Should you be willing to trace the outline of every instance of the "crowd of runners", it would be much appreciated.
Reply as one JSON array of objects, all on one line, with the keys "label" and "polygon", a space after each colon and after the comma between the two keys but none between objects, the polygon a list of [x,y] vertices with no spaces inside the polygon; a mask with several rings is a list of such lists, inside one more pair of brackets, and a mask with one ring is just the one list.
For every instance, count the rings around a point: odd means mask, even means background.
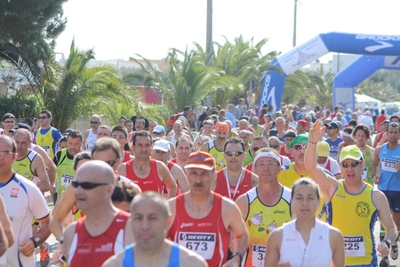
[{"label": "crowd of runners", "polygon": [[[44,109],[37,118],[25,118],[19,123],[11,112],[3,115],[0,136],[0,266],[36,266],[36,250],[40,251],[40,267],[49,266],[52,260],[62,266],[178,266],[315,267],[335,266],[386,267],[398,257],[398,240],[400,225],[400,117],[386,115],[384,110],[375,118],[369,110],[311,108],[282,104],[280,111],[272,112],[273,108],[265,105],[258,110],[247,107],[244,99],[239,99],[237,104],[227,104],[226,109],[206,107],[198,115],[188,106],[180,113],[172,115],[166,124],[137,116],[119,118],[119,124],[111,127],[104,124],[100,115],[93,115],[88,122],[90,128],[82,133],[76,129],[68,129],[63,133],[51,126],[52,112]],[[47,240],[51,233],[58,242],[57,249],[51,260]],[[51,212],[44,196],[47,191],[53,196],[54,208]],[[380,242],[376,243],[373,235],[375,224],[380,228]]]}]

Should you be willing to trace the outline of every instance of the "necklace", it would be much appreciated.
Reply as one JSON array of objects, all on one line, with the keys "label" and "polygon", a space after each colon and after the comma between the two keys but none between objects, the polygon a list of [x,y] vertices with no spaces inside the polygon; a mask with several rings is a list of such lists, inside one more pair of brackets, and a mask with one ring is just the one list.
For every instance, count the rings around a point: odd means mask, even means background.
[{"label": "necklace", "polygon": [[139,171],[143,172],[147,166],[147,162],[143,165],[138,164],[136,161],[137,160],[134,160],[134,164],[139,170]]},{"label": "necklace", "polygon": [[237,193],[239,185],[241,182],[244,171],[243,167],[239,177],[235,187],[235,189],[232,193],[231,191],[230,182],[227,170],[227,168],[225,168],[224,171],[225,178],[226,180],[228,193],[231,199],[235,199],[234,198]]},{"label": "necklace", "polygon": [[296,173],[301,177],[308,176],[308,172],[301,174],[298,172],[294,164],[293,167],[293,168]]}]

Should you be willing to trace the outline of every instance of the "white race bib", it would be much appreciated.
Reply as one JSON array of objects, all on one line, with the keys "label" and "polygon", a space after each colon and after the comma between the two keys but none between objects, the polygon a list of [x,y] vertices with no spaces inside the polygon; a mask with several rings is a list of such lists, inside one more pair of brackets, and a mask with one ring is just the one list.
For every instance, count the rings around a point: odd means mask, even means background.
[{"label": "white race bib", "polygon": [[268,247],[255,244],[253,244],[252,251],[252,266],[261,267],[265,266],[264,265],[264,264],[266,249]]},{"label": "white race bib", "polygon": [[399,162],[396,160],[389,159],[383,158],[381,161],[381,169],[385,171],[392,172],[399,172],[394,168],[394,164]]},{"label": "white race bib", "polygon": [[61,181],[62,186],[67,187],[69,186],[74,179],[74,176],[72,176],[68,174],[62,174]]},{"label": "white race bib", "polygon": [[186,232],[179,232],[179,238],[178,243],[183,246],[192,251],[195,252],[201,256],[206,260],[211,260],[214,254],[215,247],[216,241],[216,233],[208,233]]},{"label": "white race bib", "polygon": [[367,174],[368,172],[366,167],[365,166],[362,170],[362,178],[363,180],[367,179]]},{"label": "white race bib", "polygon": [[361,257],[365,256],[365,249],[364,236],[343,236],[344,242],[345,254],[346,256],[357,257]]}]

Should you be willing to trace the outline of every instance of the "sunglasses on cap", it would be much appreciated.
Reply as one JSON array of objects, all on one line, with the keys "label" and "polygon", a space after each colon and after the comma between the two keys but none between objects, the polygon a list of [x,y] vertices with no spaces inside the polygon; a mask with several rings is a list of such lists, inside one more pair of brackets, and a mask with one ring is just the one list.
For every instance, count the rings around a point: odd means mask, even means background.
[{"label": "sunglasses on cap", "polygon": [[342,163],[342,167],[347,168],[350,166],[353,168],[357,167],[362,161],[354,161],[349,163],[343,162]]},{"label": "sunglasses on cap", "polygon": [[390,121],[389,126],[394,127],[399,127],[399,123],[395,122],[391,122]]},{"label": "sunglasses on cap", "polygon": [[86,182],[82,182],[72,181],[71,183],[74,188],[78,188],[79,186],[83,189],[88,190],[95,188],[99,186],[106,185],[108,185],[108,183],[102,183]]},{"label": "sunglasses on cap", "polygon": [[236,156],[236,157],[240,156],[244,154],[244,152],[239,150],[240,151],[232,151],[228,150],[224,152],[226,155],[231,157],[232,156]]},{"label": "sunglasses on cap", "polygon": [[293,149],[297,151],[301,151],[306,149],[307,148],[307,144],[297,144],[293,146]]}]

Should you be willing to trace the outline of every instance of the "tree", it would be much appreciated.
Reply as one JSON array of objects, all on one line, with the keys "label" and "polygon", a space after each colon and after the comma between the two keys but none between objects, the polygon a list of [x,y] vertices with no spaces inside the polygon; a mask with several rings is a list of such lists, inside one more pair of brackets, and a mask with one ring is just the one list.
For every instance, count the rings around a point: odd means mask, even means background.
[{"label": "tree", "polygon": [[134,95],[135,89],[124,84],[121,76],[113,66],[109,65],[100,65],[93,67],[88,67],[88,62],[94,58],[94,49],[81,51],[76,48],[73,40],[71,45],[69,57],[67,59],[64,66],[60,66],[55,60],[54,53],[48,54],[48,59],[45,78],[43,82],[42,90],[38,91],[43,100],[45,107],[53,112],[53,126],[63,131],[72,123],[81,116],[88,116],[102,110],[104,105],[118,98],[127,101],[133,101],[135,95],[138,100],[138,94]]},{"label": "tree", "polygon": [[324,75],[322,66],[319,71],[315,72],[308,72],[307,75],[310,81],[306,85],[309,90],[308,96],[312,95],[311,94],[316,96],[316,103],[321,107],[331,106],[332,102],[332,94],[333,82],[335,75],[334,73],[328,73]]}]

